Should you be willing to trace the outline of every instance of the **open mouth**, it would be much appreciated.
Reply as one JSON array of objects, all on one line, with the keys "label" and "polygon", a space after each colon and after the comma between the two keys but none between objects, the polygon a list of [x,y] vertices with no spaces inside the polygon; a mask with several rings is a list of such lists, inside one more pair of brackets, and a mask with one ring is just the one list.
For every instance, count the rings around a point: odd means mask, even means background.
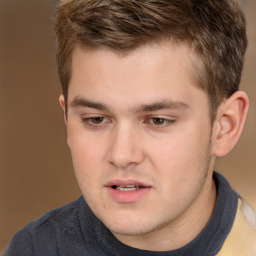
[{"label": "open mouth", "polygon": [[118,190],[118,191],[122,191],[126,192],[129,191],[133,191],[141,189],[146,188],[146,187],[139,185],[124,185],[116,186],[118,185],[113,185],[112,188]]},{"label": "open mouth", "polygon": [[140,182],[133,180],[113,180],[109,182],[104,186],[108,188],[108,192],[110,196],[115,202],[120,203],[134,203],[142,199],[143,198],[151,191],[152,187],[144,184]]}]

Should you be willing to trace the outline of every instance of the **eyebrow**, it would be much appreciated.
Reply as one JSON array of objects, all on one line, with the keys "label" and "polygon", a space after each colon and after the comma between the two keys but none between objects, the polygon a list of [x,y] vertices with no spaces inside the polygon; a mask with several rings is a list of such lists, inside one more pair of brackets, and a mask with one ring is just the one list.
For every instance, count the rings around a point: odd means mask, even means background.
[{"label": "eyebrow", "polygon": [[156,103],[142,105],[136,108],[134,112],[138,113],[143,112],[152,112],[164,109],[188,109],[189,107],[189,105],[181,101],[168,101],[164,100],[166,101],[154,102]]},{"label": "eyebrow", "polygon": [[77,97],[75,97],[71,103],[71,107],[86,107],[96,109],[98,110],[109,111],[109,108],[104,104],[96,102],[91,101],[83,98]]},{"label": "eyebrow", "polygon": [[[140,105],[137,107],[131,109],[131,112],[138,113],[148,112],[152,112],[165,109],[181,110],[190,108],[189,107],[189,105],[181,101],[176,101],[162,100],[164,101],[155,102],[150,104],[146,104]],[[78,97],[75,97],[71,103],[71,107],[84,107],[96,109],[98,110],[111,112],[110,108],[106,105],[101,103],[88,100],[77,96]]]}]

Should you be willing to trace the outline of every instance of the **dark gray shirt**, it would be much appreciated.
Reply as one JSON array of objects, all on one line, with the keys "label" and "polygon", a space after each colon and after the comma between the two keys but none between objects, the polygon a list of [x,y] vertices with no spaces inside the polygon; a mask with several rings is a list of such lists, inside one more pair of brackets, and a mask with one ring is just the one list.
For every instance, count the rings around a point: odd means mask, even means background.
[{"label": "dark gray shirt", "polygon": [[47,213],[38,219],[32,222],[16,233],[11,241],[7,250],[5,256],[79,256],[87,255],[90,256],[150,256],[203,256],[212,256],[216,255],[222,246],[231,229],[236,213],[237,208],[238,196],[232,189],[224,177],[215,172],[213,176],[217,189],[217,200],[214,212],[207,225],[195,239],[185,246],[174,251],[156,252],[136,249],[125,245],[118,241],[92,212],[82,196],[77,200]]}]

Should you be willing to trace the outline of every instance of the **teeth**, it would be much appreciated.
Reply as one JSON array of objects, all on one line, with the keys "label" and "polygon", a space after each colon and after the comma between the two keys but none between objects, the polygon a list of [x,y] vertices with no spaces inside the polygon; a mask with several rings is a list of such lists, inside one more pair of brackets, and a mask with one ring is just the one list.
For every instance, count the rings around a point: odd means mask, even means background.
[{"label": "teeth", "polygon": [[116,190],[121,191],[133,191],[139,189],[139,186],[133,185],[128,185],[124,186],[116,186],[116,188],[115,186]]}]

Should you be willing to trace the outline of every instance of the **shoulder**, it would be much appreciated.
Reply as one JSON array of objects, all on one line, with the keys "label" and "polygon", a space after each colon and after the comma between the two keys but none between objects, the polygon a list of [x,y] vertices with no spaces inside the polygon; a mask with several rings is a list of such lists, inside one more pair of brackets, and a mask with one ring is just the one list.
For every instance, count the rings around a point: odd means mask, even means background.
[{"label": "shoulder", "polygon": [[[75,234],[78,234],[77,230],[79,230],[79,221],[78,214],[80,202],[83,200],[81,196],[80,198],[70,203],[60,207],[52,210],[46,213],[37,219],[29,223],[15,234],[10,243],[5,254],[6,256],[13,255],[11,256],[26,255],[26,256],[33,255],[59,255],[55,253],[58,248],[59,241],[67,240]],[[43,252],[40,254],[34,253],[36,252]]]},{"label": "shoulder", "polygon": [[68,231],[70,231],[74,228],[79,224],[78,214],[81,198],[78,199],[68,204],[67,204],[52,210],[46,213],[37,219],[29,223],[23,230],[29,232],[32,237],[36,237],[38,235],[47,234],[47,235],[52,237],[54,235],[58,232],[64,233]]},{"label": "shoulder", "polygon": [[238,207],[234,223],[232,227],[231,231],[226,240],[219,254],[220,256],[229,255],[252,256],[256,255],[256,215],[255,211],[243,198],[239,197]]}]

